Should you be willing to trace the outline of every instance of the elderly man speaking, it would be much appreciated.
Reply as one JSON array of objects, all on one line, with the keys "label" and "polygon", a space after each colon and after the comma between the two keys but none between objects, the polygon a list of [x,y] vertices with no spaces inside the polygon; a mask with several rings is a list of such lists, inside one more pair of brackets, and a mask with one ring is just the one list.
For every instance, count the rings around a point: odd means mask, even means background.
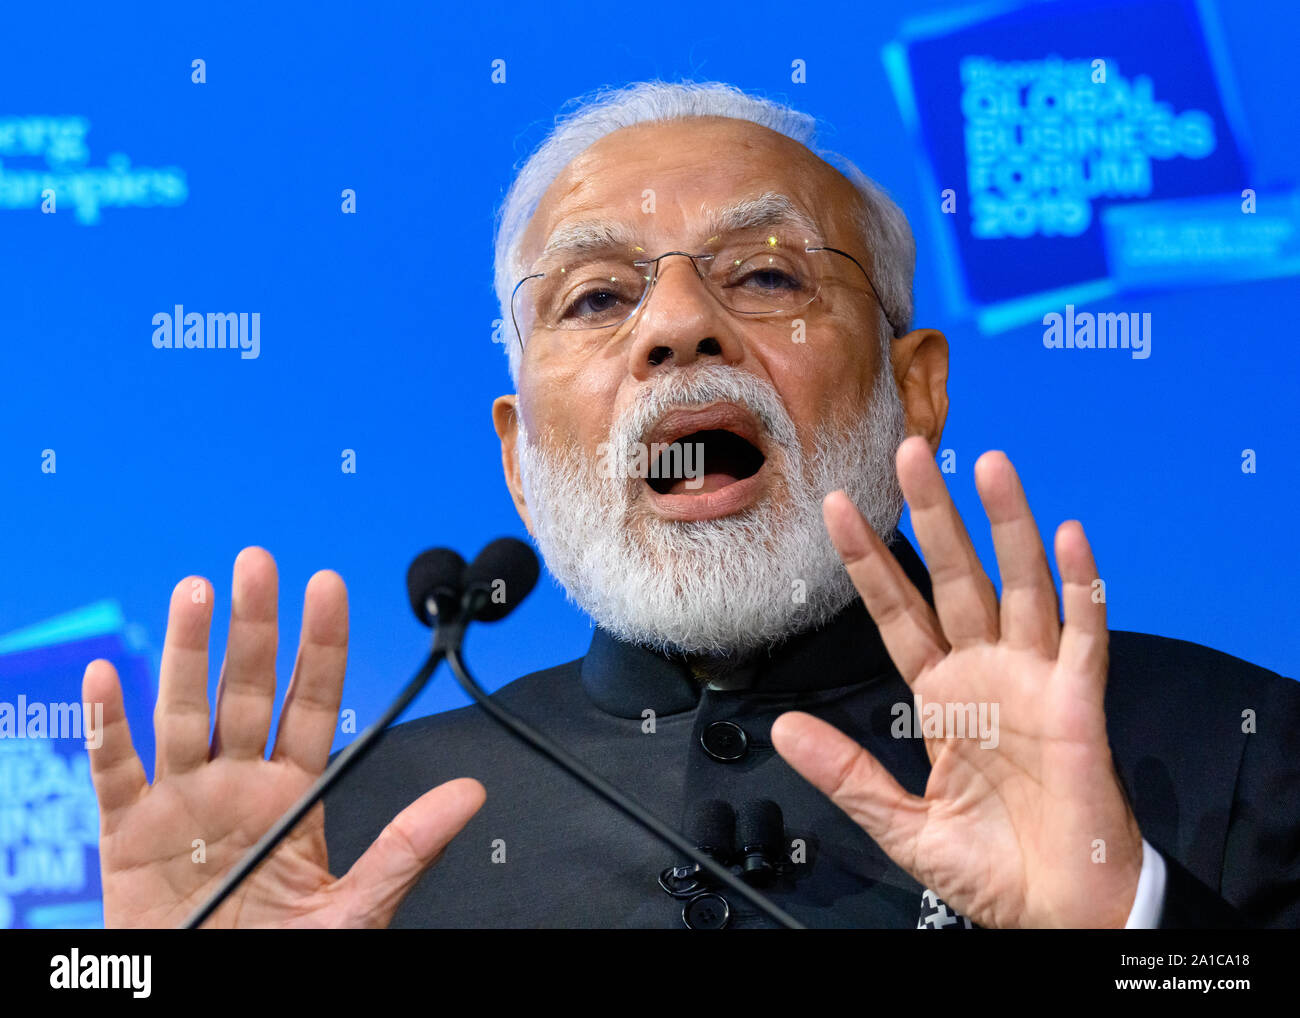
[{"label": "elderly man speaking", "polygon": [[[947,416],[947,344],[939,331],[911,328],[914,242],[900,209],[847,160],[815,149],[812,118],[726,85],[650,82],[602,93],[564,119],[518,174],[501,211],[495,272],[516,391],[493,404],[507,487],[550,572],[598,626],[586,657],[509,683],[495,697],[757,886],[806,926],[927,928],[1300,925],[1299,688],[1274,674],[1194,644],[1108,630],[1093,552],[1079,522],[1064,522],[1053,535],[1061,594],[1017,474],[1003,453],[985,452],[974,471],[996,551],[1002,596],[982,569],[934,460]],[[690,871],[668,848],[469,707],[399,725],[213,916],[212,926],[744,927],[769,920]],[[308,584],[299,653],[271,756],[265,755],[275,690],[276,570],[269,554],[252,547],[235,561],[230,632],[210,742],[207,684],[210,583],[189,577],[173,591],[156,714],[157,770],[151,786],[129,742],[116,674],[104,660],[87,667],[85,700],[105,702],[105,742],[90,754],[101,810],[101,852],[107,925],[177,925],[326,766],[340,700],[347,648],[347,593],[336,573],[319,572]],[[905,499],[925,563],[896,529]]]}]

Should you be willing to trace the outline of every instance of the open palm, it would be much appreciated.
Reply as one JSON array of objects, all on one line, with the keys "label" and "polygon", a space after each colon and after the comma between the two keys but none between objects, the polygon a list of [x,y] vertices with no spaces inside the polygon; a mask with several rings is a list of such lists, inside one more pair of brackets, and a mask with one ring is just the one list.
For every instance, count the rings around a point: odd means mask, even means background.
[{"label": "open palm", "polygon": [[[318,572],[307,586],[298,656],[270,758],[265,757],[276,687],[277,583],[274,561],[263,549],[242,551],[235,564],[230,629],[218,693],[215,731],[209,741],[208,636],[214,594],[208,581],[194,576],[179,583],[172,594],[154,719],[157,749],[153,784],[149,783],[131,742],[118,677],[111,663],[99,659],[88,665],[82,685],[85,702],[104,704],[102,744],[90,750],[91,771],[100,807],[100,851],[106,927],[172,927],[180,924],[325,769],[335,731],[346,662],[348,625],[346,589],[335,572]],[[483,787],[471,779],[457,779],[430,790],[401,812],[341,879],[330,875],[324,833],[324,806],[318,805],[206,922],[205,926],[386,926],[405,894],[483,803]]]},{"label": "open palm", "polygon": [[[987,452],[976,464],[976,484],[989,519],[1002,581],[1001,601],[981,565],[925,441],[915,436],[899,446],[897,470],[933,584],[933,610],[845,494],[832,492],[824,503],[825,524],[899,672],[923,705],[937,705],[944,722],[921,726],[931,770],[923,798],[907,793],[871,753],[826,723],[800,712],[783,715],[773,728],[773,743],[788,763],[847,812],[895,862],[977,924],[988,927],[1123,927],[1132,907],[1141,869],[1142,838],[1113,766],[1106,732],[1103,702],[1108,662],[1104,599],[1094,597],[1095,563],[1080,524],[1064,523],[1056,534],[1056,556],[1062,579],[1064,624],[1041,540],[1017,476],[1004,454]],[[998,720],[993,736],[950,726],[960,714]]]}]

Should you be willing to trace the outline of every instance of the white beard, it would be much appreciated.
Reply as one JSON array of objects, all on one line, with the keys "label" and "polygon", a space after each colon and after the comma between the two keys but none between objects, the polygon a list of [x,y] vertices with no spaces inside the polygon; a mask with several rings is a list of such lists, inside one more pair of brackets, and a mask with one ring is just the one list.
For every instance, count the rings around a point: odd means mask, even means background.
[{"label": "white beard", "polygon": [[650,510],[641,478],[610,478],[592,457],[570,445],[556,450],[532,443],[520,418],[518,444],[522,484],[536,542],[550,571],[578,606],[613,636],[664,652],[742,657],[827,622],[858,595],[830,540],[822,518],[821,501],[829,491],[844,489],[879,536],[888,543],[902,512],[903,498],[895,473],[895,454],[905,435],[903,410],[889,365],[884,361],[868,407],[845,426],[825,420],[818,429],[815,453],[807,464],[794,425],[774,387],[749,372],[716,364],[666,373],[647,385],[612,427],[609,440],[621,464],[667,410],[726,401],[752,411],[764,430],[769,488],[757,504],[730,516],[707,520],[669,521]]}]

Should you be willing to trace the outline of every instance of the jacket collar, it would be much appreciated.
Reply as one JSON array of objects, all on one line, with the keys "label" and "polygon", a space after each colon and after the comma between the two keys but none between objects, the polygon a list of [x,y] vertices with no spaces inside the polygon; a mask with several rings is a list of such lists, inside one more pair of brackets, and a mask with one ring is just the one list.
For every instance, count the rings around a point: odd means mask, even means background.
[{"label": "jacket collar", "polygon": [[[896,671],[862,599],[855,597],[846,608],[821,628],[800,633],[759,657],[723,688],[739,686],[747,693],[794,694],[861,684]],[[581,682],[587,694],[600,709],[621,718],[640,719],[647,708],[662,716],[696,709],[704,682],[682,656],[661,654],[644,646],[623,642],[598,627],[581,666]],[[932,603],[931,581],[919,556],[901,532],[896,532],[889,549],[925,599]]]}]

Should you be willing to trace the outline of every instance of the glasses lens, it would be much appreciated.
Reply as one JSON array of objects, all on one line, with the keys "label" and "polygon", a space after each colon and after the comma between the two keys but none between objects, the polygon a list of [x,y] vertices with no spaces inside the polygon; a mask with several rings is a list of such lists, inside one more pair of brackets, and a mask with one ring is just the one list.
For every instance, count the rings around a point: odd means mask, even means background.
[{"label": "glasses lens", "polygon": [[526,319],[549,329],[594,329],[614,326],[626,320],[640,302],[648,283],[649,267],[637,268],[630,256],[625,259],[611,257],[539,265],[534,271],[538,276],[527,280],[519,290],[517,299]]},{"label": "glasses lens", "polygon": [[730,236],[716,246],[716,250],[706,247],[715,256],[701,263],[712,289],[722,303],[733,311],[745,314],[785,314],[807,305],[818,295],[820,264],[817,253],[808,253],[804,248],[821,246],[818,241],[801,235],[785,234],[770,230],[755,230]]},{"label": "glasses lens", "polygon": [[[697,265],[711,291],[724,306],[739,314],[778,315],[790,313],[810,303],[819,294],[821,255],[804,250],[821,244],[813,238],[763,228],[712,238],[701,247]],[[535,327],[557,330],[610,329],[629,319],[642,300],[655,267],[638,248],[625,257],[613,255],[539,263],[515,292],[515,311],[522,333],[528,336]]]}]

